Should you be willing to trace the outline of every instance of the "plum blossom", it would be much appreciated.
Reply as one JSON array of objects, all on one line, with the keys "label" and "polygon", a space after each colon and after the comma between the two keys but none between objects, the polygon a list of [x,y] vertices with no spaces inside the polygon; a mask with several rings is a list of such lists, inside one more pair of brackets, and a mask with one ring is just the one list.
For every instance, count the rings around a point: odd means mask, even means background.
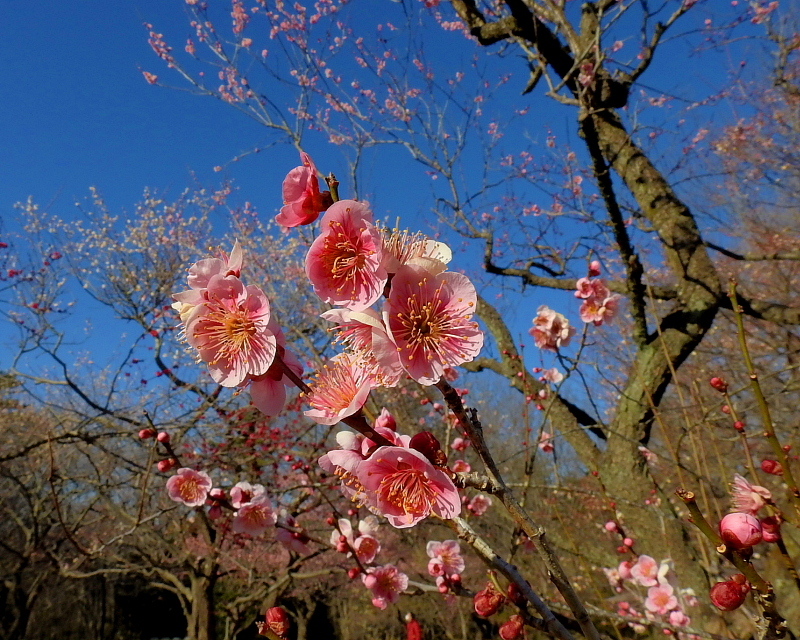
[{"label": "plum blossom", "polygon": [[576,333],[576,329],[570,326],[569,320],[562,314],[551,309],[545,305],[541,305],[537,311],[537,315],[533,320],[533,327],[528,331],[534,339],[537,348],[556,352],[562,347],[568,345],[572,337]]},{"label": "plum blossom", "polygon": [[174,501],[182,503],[187,506],[192,507],[203,506],[212,487],[212,483],[211,479],[207,473],[202,471],[198,471],[188,468],[180,468],[176,474],[169,478],[166,484],[169,497]]},{"label": "plum blossom", "polygon": [[746,549],[762,541],[762,528],[758,519],[753,514],[736,512],[728,514],[721,519],[719,526],[720,534],[724,542],[728,545],[736,549]]},{"label": "plum blossom", "polygon": [[320,192],[317,168],[308,154],[301,152],[302,165],[291,170],[284,180],[282,189],[284,205],[276,218],[276,222],[285,227],[293,227],[310,224],[315,221],[321,212],[329,208],[333,202],[329,191]]},{"label": "plum blossom", "polygon": [[408,579],[407,575],[401,572],[393,565],[389,564],[381,566],[373,567],[368,568],[366,573],[362,575],[362,583],[371,591],[373,596],[372,601],[373,605],[381,609],[385,609],[390,604],[397,602],[401,593],[408,587]]},{"label": "plum blossom", "polygon": [[268,528],[276,523],[277,519],[271,503],[266,494],[261,494],[240,507],[233,518],[232,525],[233,531],[237,533],[246,533],[252,536],[258,536],[265,532]]},{"label": "plum blossom", "polygon": [[340,200],[330,207],[321,220],[322,232],[311,245],[306,260],[306,273],[318,296],[324,301],[356,311],[362,311],[374,303],[382,294],[388,277],[385,268],[381,265],[382,255],[381,235],[372,223],[372,213],[367,204],[351,200]]},{"label": "plum blossom", "polygon": [[395,432],[397,426],[396,421],[393,415],[384,406],[374,423],[375,430],[385,428]]},{"label": "plum blossom", "polygon": [[674,590],[672,586],[668,584],[660,584],[655,586],[651,586],[648,590],[648,594],[645,603],[645,607],[648,611],[664,615],[678,606],[677,599],[674,594]]},{"label": "plum blossom", "polygon": [[576,289],[575,296],[584,300],[580,308],[579,313],[582,321],[586,323],[591,322],[597,326],[613,319],[617,312],[620,298],[619,294],[612,294],[602,279],[580,278],[576,283]]},{"label": "plum blossom", "polygon": [[193,308],[185,321],[184,334],[186,341],[198,351],[199,359],[207,363],[212,378],[222,386],[233,387],[240,385],[249,377],[266,374],[274,359],[276,348],[276,337],[270,329],[270,306],[268,298],[257,286],[246,286],[236,277],[216,274],[210,277],[204,296],[206,300]]},{"label": "plum blossom", "polygon": [[371,309],[360,311],[352,311],[348,309],[332,309],[321,314],[323,318],[337,324],[337,340],[343,342],[349,350],[363,359],[378,385],[386,387],[395,387],[404,373],[395,344],[389,336],[383,321],[378,313]]},{"label": "plum blossom", "polygon": [[171,306],[179,313],[181,321],[185,322],[194,308],[205,300],[205,294],[212,276],[218,275],[224,277],[232,276],[238,278],[240,277],[243,264],[243,252],[237,239],[229,256],[220,250],[220,257],[206,258],[195,263],[189,268],[187,282],[190,289],[173,295],[174,302]]},{"label": "plum blossom", "polygon": [[465,568],[465,563],[463,557],[461,556],[459,543],[455,540],[446,540],[441,542],[435,541],[429,541],[426,546],[426,552],[430,559],[428,566],[429,574],[433,576],[450,576],[454,574],[462,574]]},{"label": "plum blossom", "polygon": [[373,380],[363,362],[360,358],[343,352],[331,359],[318,374],[316,379],[310,384],[311,389],[306,399],[313,409],[305,411],[305,415],[311,418],[320,424],[332,425],[360,410],[365,403],[371,389]]},{"label": "plum blossom", "polygon": [[467,505],[467,509],[476,516],[481,516],[485,514],[488,509],[492,504],[492,499],[488,496],[479,493],[478,495],[474,496]]},{"label": "plum blossom", "polygon": [[747,513],[754,515],[772,499],[771,492],[762,486],[754,485],[737,473],[731,486],[731,490],[733,506],[736,511]]},{"label": "plum blossom", "polygon": [[266,491],[264,486],[259,484],[252,485],[247,482],[239,482],[231,488],[230,493],[231,504],[235,509],[239,509],[240,507],[265,494]]},{"label": "plum blossom", "polygon": [[355,536],[355,532],[350,521],[344,518],[338,519],[338,529],[331,533],[330,542],[332,546],[338,547],[341,538],[343,537],[346,545],[346,552],[348,557],[352,556],[354,550],[361,564],[371,564],[382,547],[375,536],[378,529],[377,517],[372,515],[359,522],[358,527],[359,536]]},{"label": "plum blossom", "polygon": [[640,585],[649,587],[657,585],[659,581],[659,564],[650,556],[642,554],[638,558],[635,564],[630,567],[630,574],[632,579]]},{"label": "plum blossom", "polygon": [[276,540],[289,550],[301,555],[307,555],[311,553],[311,549],[307,545],[309,538],[299,527],[294,517],[289,514],[285,509],[281,509],[280,513],[277,519],[276,524],[277,528],[275,534]]},{"label": "plum blossom", "polygon": [[423,454],[413,449],[392,446],[378,448],[365,460],[358,464],[356,475],[365,492],[366,505],[372,510],[384,516],[395,528],[404,528],[412,526],[432,513],[444,519],[453,518],[461,512],[461,503],[457,490],[447,474],[433,466]]},{"label": "plum blossom", "polygon": [[550,453],[554,451],[553,434],[545,432],[542,432],[539,436],[538,446],[541,451],[545,453]]},{"label": "plum blossom", "polygon": [[474,287],[465,275],[450,272],[446,272],[435,275],[416,265],[407,265],[400,268],[394,276],[388,301],[385,310],[389,332],[395,343],[403,366],[410,376],[423,385],[434,385],[444,374],[445,369],[474,359],[480,351],[483,344],[483,333],[471,318],[476,308],[477,296]]},{"label": "plum blossom", "polygon": [[400,267],[411,264],[419,266],[434,274],[443,272],[452,258],[452,252],[446,244],[432,240],[420,233],[413,233],[403,230],[382,228],[383,245],[383,265],[390,274],[396,273]]}]

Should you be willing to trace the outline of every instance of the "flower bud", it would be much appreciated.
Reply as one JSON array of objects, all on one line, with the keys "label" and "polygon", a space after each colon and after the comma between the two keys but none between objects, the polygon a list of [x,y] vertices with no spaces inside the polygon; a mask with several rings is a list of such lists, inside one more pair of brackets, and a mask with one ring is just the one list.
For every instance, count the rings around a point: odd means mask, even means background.
[{"label": "flower bud", "polygon": [[593,260],[595,261],[590,262],[588,273],[589,277],[598,277],[601,273],[601,263],[597,260]]},{"label": "flower bud", "polygon": [[157,438],[158,442],[162,443],[163,444],[168,444],[171,440],[170,436],[167,432],[161,431],[163,432],[158,433]]},{"label": "flower bud", "polygon": [[441,445],[436,437],[430,431],[423,431],[414,435],[409,442],[409,447],[418,451],[424,455],[429,461],[436,465],[446,464],[446,457],[441,449]]},{"label": "flower bud", "polygon": [[742,574],[737,574],[727,581],[717,583],[710,589],[710,597],[713,604],[719,609],[723,611],[731,611],[737,609],[744,601],[750,589],[750,584]]},{"label": "flower bud", "polygon": [[506,594],[509,601],[516,605],[521,607],[525,606],[526,599],[516,584],[512,582],[508,585]]},{"label": "flower bud", "polygon": [[156,431],[153,429],[147,428],[145,429],[141,429],[138,433],[138,437],[141,439],[148,439],[156,437]]},{"label": "flower bud", "polygon": [[267,627],[280,638],[286,638],[291,627],[291,622],[287,613],[280,607],[273,607],[268,609],[265,615],[266,623]]},{"label": "flower bud", "polygon": [[745,423],[741,421],[735,421],[733,425],[736,430],[741,433],[745,431]]},{"label": "flower bud", "polygon": [[488,617],[498,612],[502,607],[505,601],[505,596],[496,589],[490,581],[485,588],[474,596],[474,608],[477,615],[484,617]]},{"label": "flower bud", "polygon": [[761,461],[761,468],[764,472],[769,474],[778,476],[783,475],[783,467],[777,460],[766,459]]},{"label": "flower bud", "polygon": [[168,459],[160,460],[157,464],[158,470],[163,473],[167,472],[174,468],[177,464],[177,462],[173,457]]},{"label": "flower bud", "polygon": [[604,524],[605,531],[606,530],[610,532],[615,532],[619,531],[617,523],[613,521],[609,521]]},{"label": "flower bud", "polygon": [[755,516],[745,513],[736,512],[726,515],[720,522],[719,527],[721,536],[724,542],[731,547],[740,550],[749,548],[758,543],[762,540],[762,531],[761,524]]},{"label": "flower bud", "polygon": [[347,573],[348,576],[351,580],[354,579],[360,575],[361,571],[359,567],[354,567],[350,569],[349,569]]},{"label": "flower bud", "polygon": [[781,524],[781,520],[779,516],[769,516],[761,519],[760,522],[762,529],[762,541],[770,543],[779,541],[781,538],[780,528]]},{"label": "flower bud", "polygon": [[499,632],[500,637],[504,640],[516,640],[522,636],[524,625],[521,615],[514,615],[500,627]]},{"label": "flower bud", "polygon": [[633,547],[634,543],[633,539],[629,537],[625,537],[622,543],[628,547]]},{"label": "flower bud", "polygon": [[709,381],[710,385],[715,389],[721,393],[725,393],[728,389],[728,385],[726,381],[722,378],[718,377],[712,377]]}]

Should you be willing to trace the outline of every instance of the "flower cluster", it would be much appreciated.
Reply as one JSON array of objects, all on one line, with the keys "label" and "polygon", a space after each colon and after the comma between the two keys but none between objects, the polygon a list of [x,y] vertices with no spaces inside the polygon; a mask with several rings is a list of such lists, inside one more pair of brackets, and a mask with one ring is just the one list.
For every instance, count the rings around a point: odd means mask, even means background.
[{"label": "flower cluster", "polygon": [[268,297],[258,286],[244,284],[241,278],[243,253],[237,241],[229,256],[223,253],[220,257],[201,260],[190,267],[188,278],[189,290],[173,294],[173,307],[179,314],[183,327],[182,333],[187,343],[196,350],[198,360],[206,363],[212,379],[224,387],[250,387],[252,403],[267,415],[278,415],[287,400],[285,386],[291,383],[285,372],[289,370],[298,376],[302,374],[302,366],[287,349],[284,335],[272,316]]},{"label": "flower cluster", "polygon": [[576,333],[576,329],[570,325],[569,321],[563,314],[556,312],[544,304],[538,308],[536,316],[533,320],[533,326],[529,331],[533,338],[537,347],[541,349],[557,352],[562,347],[568,345],[572,337]]},{"label": "flower cluster", "polygon": [[579,312],[582,321],[586,323],[592,322],[596,327],[611,320],[617,313],[620,295],[611,293],[602,279],[586,278],[577,279],[575,297],[583,300]]}]

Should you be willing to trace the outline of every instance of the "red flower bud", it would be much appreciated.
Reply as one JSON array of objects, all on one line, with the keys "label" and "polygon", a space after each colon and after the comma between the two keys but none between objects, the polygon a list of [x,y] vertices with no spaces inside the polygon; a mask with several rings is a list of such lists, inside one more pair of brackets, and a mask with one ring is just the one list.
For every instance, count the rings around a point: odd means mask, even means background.
[{"label": "red flower bud", "polygon": [[731,611],[737,609],[744,601],[750,589],[750,584],[742,574],[737,574],[727,581],[717,583],[710,589],[710,597],[713,604],[719,609],[723,611]]},{"label": "red flower bud", "polygon": [[755,516],[745,513],[736,512],[726,515],[720,522],[719,528],[721,536],[724,542],[731,547],[741,550],[749,548],[762,541],[762,533],[761,524]]},{"label": "red flower bud", "polygon": [[265,615],[266,623],[267,627],[274,633],[281,638],[286,638],[291,627],[291,622],[287,613],[280,607],[273,607],[268,609]]},{"label": "red flower bud", "polygon": [[414,435],[409,442],[409,447],[418,451],[424,455],[429,461],[436,465],[446,464],[446,456],[441,449],[441,445],[436,437],[430,431],[423,431]]},{"label": "red flower bud", "polygon": [[731,412],[730,406],[728,405],[723,405],[721,408],[722,413],[726,414],[730,414]]},{"label": "red flower bud", "polygon": [[515,583],[509,583],[507,590],[507,597],[509,601],[516,605],[521,607],[525,605],[526,600],[522,593],[518,587]]},{"label": "red flower bud", "polygon": [[477,615],[484,617],[488,617],[498,612],[502,607],[505,601],[504,595],[498,591],[490,581],[485,588],[474,596],[474,608]]},{"label": "red flower bud", "polygon": [[504,640],[516,640],[522,636],[524,625],[522,617],[519,615],[514,615],[500,627],[499,632],[500,637]]},{"label": "red flower bud", "polygon": [[761,469],[766,473],[778,476],[783,475],[783,467],[777,460],[766,459],[761,461]]},{"label": "red flower bud", "polygon": [[169,434],[167,432],[161,431],[163,432],[158,433],[157,438],[158,442],[165,444],[169,443],[171,439]]},{"label": "red flower bud", "polygon": [[148,439],[156,437],[156,430],[148,428],[147,429],[143,429],[139,431],[138,436],[141,439]]},{"label": "red flower bud", "polygon": [[733,425],[735,429],[739,432],[744,432],[745,430],[745,423],[741,421],[735,421]]},{"label": "red flower bud", "polygon": [[173,457],[168,459],[161,460],[157,463],[157,467],[160,472],[164,473],[169,471],[177,465],[177,461]]},{"label": "red flower bud", "polygon": [[718,377],[712,377],[709,381],[710,385],[715,389],[721,393],[725,393],[728,389],[728,385],[726,381],[722,378]]},{"label": "red flower bud", "polygon": [[354,567],[350,569],[349,569],[347,573],[350,580],[354,579],[360,575],[361,571],[359,567]]},{"label": "red flower bud", "polygon": [[761,519],[760,522],[762,529],[762,540],[769,543],[776,542],[781,539],[780,527],[781,525],[781,520],[779,516],[769,516]]}]

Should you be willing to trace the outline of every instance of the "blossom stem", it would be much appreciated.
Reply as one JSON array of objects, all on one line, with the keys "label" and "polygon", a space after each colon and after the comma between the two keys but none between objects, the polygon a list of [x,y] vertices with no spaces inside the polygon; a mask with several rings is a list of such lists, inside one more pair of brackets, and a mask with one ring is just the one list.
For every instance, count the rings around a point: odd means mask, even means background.
[{"label": "blossom stem", "polygon": [[325,176],[325,180],[330,192],[333,202],[336,202],[340,200],[339,192],[338,188],[339,186],[339,182],[333,173],[331,173],[327,176]]}]

